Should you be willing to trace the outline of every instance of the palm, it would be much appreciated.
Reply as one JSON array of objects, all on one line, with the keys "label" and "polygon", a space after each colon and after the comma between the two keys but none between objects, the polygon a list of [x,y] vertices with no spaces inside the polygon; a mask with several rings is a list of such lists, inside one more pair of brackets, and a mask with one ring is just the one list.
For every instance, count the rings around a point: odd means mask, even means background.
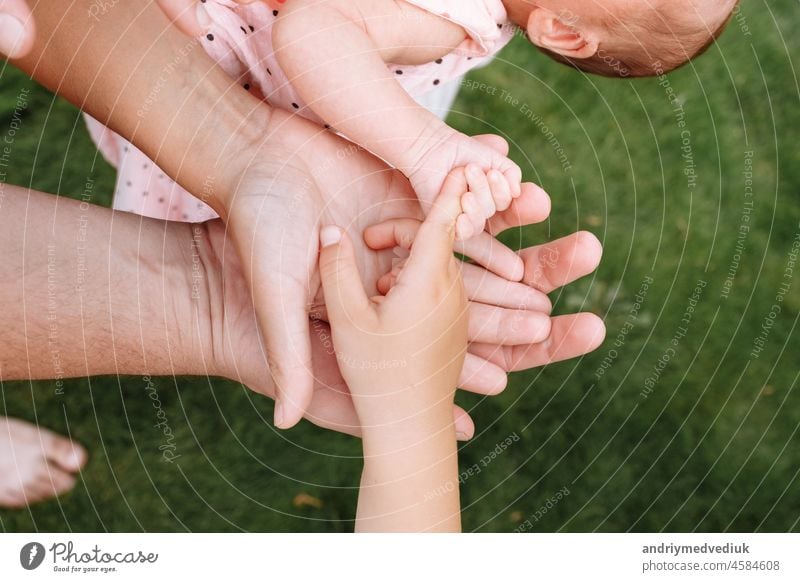
[{"label": "palm", "polygon": [[[303,387],[294,392],[298,397],[290,396],[293,419],[308,406],[311,393],[312,363],[307,333],[308,315],[323,307],[317,265],[319,228],[327,224],[337,224],[347,229],[356,243],[359,262],[368,291],[375,294],[378,278],[391,268],[391,253],[377,253],[368,249],[360,235],[367,226],[389,218],[420,216],[420,210],[406,180],[373,157],[356,150],[349,144],[329,133],[305,127],[308,132],[292,131],[295,142],[283,145],[283,151],[261,151],[241,177],[226,220],[231,238],[240,257],[251,257],[250,261],[242,265],[265,341],[267,360],[277,364],[272,371],[279,386]],[[290,160],[278,167],[269,160]],[[297,137],[298,133],[307,138],[301,142]]]},{"label": "palm", "polygon": [[292,161],[278,168],[254,164],[241,179],[234,204],[228,221],[232,231],[241,230],[232,237],[243,246],[269,250],[264,262],[251,264],[255,294],[259,289],[259,283],[268,285],[281,284],[282,293],[298,293],[309,306],[321,307],[319,277],[317,271],[318,231],[321,226],[335,224],[347,229],[356,245],[359,262],[369,292],[375,293],[378,277],[390,269],[390,255],[371,251],[363,242],[362,233],[367,226],[392,218],[421,216],[419,206],[407,181],[397,172],[389,169],[373,156],[360,152],[342,155],[351,145],[326,132],[322,132],[304,146],[304,150],[292,156]]}]

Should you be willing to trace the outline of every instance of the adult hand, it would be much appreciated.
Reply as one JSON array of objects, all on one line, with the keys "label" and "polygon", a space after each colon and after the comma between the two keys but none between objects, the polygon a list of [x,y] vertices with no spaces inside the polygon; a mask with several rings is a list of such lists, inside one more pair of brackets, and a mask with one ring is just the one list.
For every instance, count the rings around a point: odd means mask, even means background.
[{"label": "adult hand", "polygon": [[[603,339],[604,327],[600,319],[589,313],[553,317],[548,339],[507,345],[509,334],[524,337],[524,333],[508,331],[524,320],[525,310],[513,310],[535,296],[521,284],[508,282],[477,266],[465,265],[462,270],[468,295],[480,295],[483,303],[473,302],[470,306],[470,319],[491,324],[497,331],[481,330],[481,325],[470,327],[469,335],[483,334],[484,341],[470,345],[459,384],[464,389],[483,394],[497,394],[505,385],[507,373],[579,356],[596,348]],[[205,364],[206,373],[223,376],[242,383],[258,393],[275,398],[276,392],[258,325],[254,305],[239,257],[227,237],[226,228],[220,220],[193,227],[202,228],[207,245],[197,245],[204,268],[208,313],[197,313],[197,324],[210,344],[200,350],[210,361]],[[330,326],[322,320],[311,320],[306,323],[311,342],[311,357],[313,372],[313,395],[304,417],[318,426],[357,436],[362,433],[349,390],[340,372],[333,347]],[[545,291],[553,291],[593,270],[599,260],[600,250],[594,237],[578,234],[520,251],[526,265],[526,281]],[[474,433],[474,424],[464,409],[454,406],[455,430],[460,440],[470,439]],[[355,244],[357,262],[362,273],[372,270],[379,256],[362,244]],[[199,239],[196,231],[193,240]]]},{"label": "adult hand", "polygon": [[[376,294],[378,278],[392,268],[393,252],[375,252],[367,247],[362,236],[368,226],[394,218],[422,218],[419,204],[405,177],[356,146],[294,116],[275,111],[265,134],[273,138],[230,153],[228,168],[232,179],[223,179],[229,190],[223,213],[233,245],[244,260],[242,270],[249,287],[277,393],[276,423],[280,428],[294,425],[310,407],[314,390],[312,345],[309,338],[308,313],[319,313],[324,305],[317,268],[319,225],[336,224],[346,229],[352,241],[368,294]],[[465,280],[468,295],[483,304],[471,309],[470,338],[482,351],[470,357],[460,384],[463,388],[486,394],[499,392],[506,386],[505,372],[513,367],[485,351],[485,345],[516,347],[514,366],[537,365],[586,353],[601,343],[604,331],[601,321],[589,314],[552,319],[534,308],[550,305],[539,290],[470,268]],[[600,247],[592,235],[578,235],[558,243],[559,259],[543,264],[543,258],[553,247],[535,248],[521,256],[525,264],[525,280],[550,291],[544,281],[560,285],[592,271],[599,263]],[[495,231],[544,220],[550,211],[547,194],[529,184],[510,208],[493,219],[492,226]],[[498,273],[512,270],[519,259],[489,236],[459,249]]]},{"label": "adult hand", "polygon": [[[469,330],[470,344],[462,376],[463,387],[477,393],[496,395],[506,387],[507,372],[522,370],[576,357],[594,349],[604,340],[605,328],[601,319],[590,313],[579,313],[549,318],[546,325],[540,320],[543,315],[521,311],[540,307],[518,302],[526,300],[519,295],[516,285],[476,265],[461,263],[462,276],[471,302],[469,306]],[[578,232],[563,238],[521,250],[519,254],[525,266],[522,282],[530,289],[550,293],[594,271],[602,256],[602,248],[595,236],[587,232]],[[370,247],[377,250],[398,246],[409,250],[421,223],[417,220],[404,218],[387,221],[366,229],[365,240]],[[401,262],[377,281],[378,292],[385,295],[395,284],[398,272],[404,266]],[[488,222],[490,231],[496,234],[510,228],[525,225],[527,221],[510,222],[502,215]]]}]

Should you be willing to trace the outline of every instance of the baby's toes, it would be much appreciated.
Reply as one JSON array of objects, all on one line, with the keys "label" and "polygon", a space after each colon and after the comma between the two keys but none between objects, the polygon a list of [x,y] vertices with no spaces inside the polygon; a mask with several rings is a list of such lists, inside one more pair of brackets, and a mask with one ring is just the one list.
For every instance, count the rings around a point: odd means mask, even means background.
[{"label": "baby's toes", "polygon": [[512,201],[511,188],[505,176],[500,172],[496,170],[491,170],[488,175],[488,179],[494,203],[498,211],[503,211],[509,208]]}]

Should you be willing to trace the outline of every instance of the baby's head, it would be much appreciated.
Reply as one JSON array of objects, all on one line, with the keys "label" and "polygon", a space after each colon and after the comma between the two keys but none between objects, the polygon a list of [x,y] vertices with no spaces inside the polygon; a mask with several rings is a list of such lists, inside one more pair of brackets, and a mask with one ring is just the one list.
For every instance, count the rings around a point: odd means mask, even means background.
[{"label": "baby's head", "polygon": [[503,0],[511,20],[526,31],[531,42],[554,59],[589,73],[617,77],[634,77],[660,75],[678,67],[704,52],[722,32],[730,18],[737,0]]}]

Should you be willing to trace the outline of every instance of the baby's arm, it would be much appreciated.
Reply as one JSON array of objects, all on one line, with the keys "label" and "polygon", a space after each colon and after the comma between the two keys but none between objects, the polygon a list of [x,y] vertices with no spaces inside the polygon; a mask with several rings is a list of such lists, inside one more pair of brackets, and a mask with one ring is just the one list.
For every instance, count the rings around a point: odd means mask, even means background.
[{"label": "baby's arm", "polygon": [[396,0],[291,0],[282,11],[272,33],[276,57],[295,88],[309,107],[329,125],[399,169],[410,178],[426,212],[440,189],[447,173],[455,167],[473,163],[488,173],[494,169],[495,179],[505,179],[507,187],[494,199],[491,191],[479,207],[467,210],[468,214],[481,213],[482,220],[472,222],[482,229],[483,219],[508,207],[511,197],[519,193],[521,174],[518,167],[498,152],[453,130],[409,96],[386,66],[386,62],[413,65],[431,62],[449,53],[464,40],[466,33],[460,26],[405,2]]},{"label": "baby's arm", "polygon": [[466,299],[458,267],[453,256],[454,226],[461,212],[460,200],[468,185],[462,168],[447,177],[443,191],[417,234],[409,258],[392,290],[381,301],[367,298],[355,264],[351,243],[337,227],[325,227],[321,232],[320,270],[339,368],[349,387],[361,425],[365,462],[358,505],[356,531],[460,531],[457,454],[452,411],[455,389],[463,365],[467,344]]},{"label": "baby's arm", "polygon": [[387,62],[402,61],[413,64],[432,61],[449,52],[465,38],[464,30],[456,25],[401,1],[391,0],[293,0],[287,3],[274,27],[273,38],[276,57],[296,90],[313,111],[338,131],[369,149],[401,170],[416,163],[417,151],[443,125],[435,116],[417,104],[403,89],[386,67]]}]

